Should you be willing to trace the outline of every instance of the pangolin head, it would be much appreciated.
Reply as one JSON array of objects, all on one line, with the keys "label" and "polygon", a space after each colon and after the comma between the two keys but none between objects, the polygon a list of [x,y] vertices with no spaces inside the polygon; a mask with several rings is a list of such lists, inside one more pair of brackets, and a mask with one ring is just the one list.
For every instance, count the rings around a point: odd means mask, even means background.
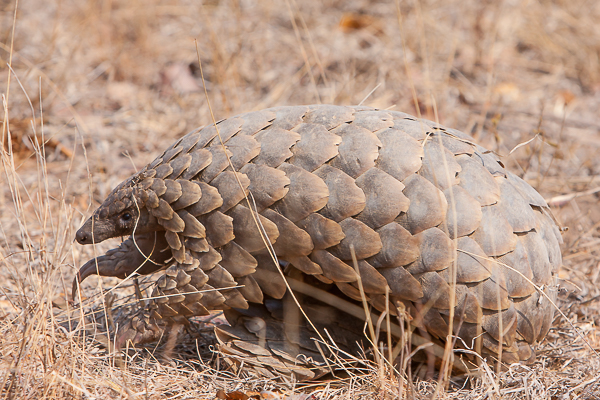
[{"label": "pangolin head", "polygon": [[101,205],[76,233],[76,239],[78,243],[83,244],[99,243],[110,238],[122,236],[129,236],[135,232],[140,234],[155,231],[160,229],[155,217],[150,214],[147,207],[148,198],[154,194],[151,190],[140,182],[140,173],[121,183],[114,189]]}]

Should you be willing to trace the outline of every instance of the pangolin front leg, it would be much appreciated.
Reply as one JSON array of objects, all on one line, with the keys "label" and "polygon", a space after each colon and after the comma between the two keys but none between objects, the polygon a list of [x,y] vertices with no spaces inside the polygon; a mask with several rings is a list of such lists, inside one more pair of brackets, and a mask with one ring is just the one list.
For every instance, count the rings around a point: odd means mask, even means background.
[{"label": "pangolin front leg", "polygon": [[164,232],[157,231],[133,236],[126,240],[117,248],[108,251],[105,255],[94,258],[85,263],[80,269],[73,280],[72,291],[72,297],[74,301],[79,286],[88,276],[95,275],[113,277],[124,279],[135,274],[144,275],[150,274],[159,270],[166,266],[165,262],[172,257],[171,253],[165,238]]},{"label": "pangolin front leg", "polygon": [[[146,307],[130,318],[117,334],[117,345],[122,347],[129,339],[134,343],[144,343],[156,340],[163,334],[166,326],[188,322],[183,318],[171,318],[181,315],[187,316],[208,314],[207,307],[211,308],[226,301],[226,298],[206,283],[211,279],[204,272],[202,268],[213,270],[221,258],[217,253],[213,251],[193,258],[189,252],[181,263],[174,262],[159,280]],[[123,242],[118,248],[110,250],[104,255],[90,260],[82,266],[73,281],[72,295],[74,300],[80,284],[90,275],[109,276],[124,279],[133,275],[147,275],[167,267],[172,255],[163,230],[137,235]]]}]

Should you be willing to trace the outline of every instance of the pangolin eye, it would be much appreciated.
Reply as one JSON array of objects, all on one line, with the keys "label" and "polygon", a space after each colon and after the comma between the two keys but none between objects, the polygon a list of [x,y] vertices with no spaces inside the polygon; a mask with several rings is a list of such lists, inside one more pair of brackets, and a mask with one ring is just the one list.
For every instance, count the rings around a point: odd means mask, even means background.
[{"label": "pangolin eye", "polygon": [[121,215],[121,220],[126,222],[131,220],[132,219],[132,215],[128,212],[126,212]]}]

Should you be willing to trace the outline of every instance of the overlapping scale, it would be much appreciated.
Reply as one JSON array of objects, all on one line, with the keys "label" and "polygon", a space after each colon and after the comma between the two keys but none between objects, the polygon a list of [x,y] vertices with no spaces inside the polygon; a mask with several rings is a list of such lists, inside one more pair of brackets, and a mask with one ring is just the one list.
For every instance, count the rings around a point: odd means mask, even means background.
[{"label": "overlapping scale", "polygon": [[340,169],[327,165],[323,165],[315,171],[313,173],[324,181],[328,188],[329,195],[327,203],[320,211],[321,214],[337,222],[360,213],[364,209],[366,202],[364,192],[357,185],[354,179]]},{"label": "overlapping scale", "polygon": [[272,129],[262,131],[257,133],[254,138],[260,143],[261,147],[259,155],[252,162],[257,165],[266,165],[270,167],[276,168],[288,159],[294,155],[289,149],[293,146],[300,140],[301,136],[299,133],[277,127],[270,128]]},{"label": "overlapping scale", "polygon": [[404,193],[409,200],[410,204],[407,212],[398,218],[400,222],[414,235],[419,233],[425,230],[439,225],[446,219],[448,203],[443,193],[434,184],[423,177],[415,174],[408,177],[403,182],[406,187]]},{"label": "overlapping scale", "polygon": [[444,190],[456,185],[459,181],[457,175],[461,171],[461,167],[455,160],[454,154],[444,147],[440,139],[428,138],[424,147],[424,157],[422,161],[422,167],[419,173],[437,187]]},{"label": "overlapping scale", "polygon": [[342,140],[341,137],[333,133],[329,132],[325,126],[311,123],[304,123],[295,128],[295,132],[299,134],[301,138],[291,149],[293,156],[289,161],[289,163],[311,172],[338,155],[338,147]]},{"label": "overlapping scale", "polygon": [[376,163],[377,167],[383,171],[388,173],[398,180],[402,181],[412,174],[421,169],[424,152],[422,147],[419,142],[405,133],[399,130],[390,128],[376,133],[382,145]]},{"label": "overlapping scale", "polygon": [[371,168],[375,166],[375,161],[378,157],[378,150],[382,145],[377,135],[362,127],[349,124],[344,124],[334,131],[336,135],[339,135],[342,139],[338,147],[339,156],[330,161],[330,165],[341,170],[350,176],[355,179]]},{"label": "overlapping scale", "polygon": [[356,218],[366,224],[371,228],[376,229],[394,221],[402,212],[408,212],[410,201],[403,193],[404,185],[399,181],[390,175],[377,168],[370,168],[356,180],[356,185],[363,191],[366,198],[365,207]]},{"label": "overlapping scale", "polygon": [[282,198],[288,193],[290,180],[286,175],[284,171],[264,165],[247,164],[239,170],[248,177],[250,184],[248,188],[253,197],[253,203],[260,212]]}]

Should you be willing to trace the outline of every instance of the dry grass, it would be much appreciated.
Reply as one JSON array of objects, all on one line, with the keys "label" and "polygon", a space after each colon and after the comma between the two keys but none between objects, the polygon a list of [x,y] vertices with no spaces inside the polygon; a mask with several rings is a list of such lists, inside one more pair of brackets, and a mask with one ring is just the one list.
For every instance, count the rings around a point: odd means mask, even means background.
[{"label": "dry grass", "polygon": [[[163,350],[132,353],[123,360],[101,344],[107,324],[101,311],[95,324],[82,329],[80,310],[72,310],[64,300],[76,268],[89,258],[115,245],[114,241],[92,249],[73,244],[74,231],[115,185],[154,157],[175,138],[210,119],[197,71],[194,38],[198,41],[211,103],[217,118],[275,105],[325,103],[368,105],[407,111],[471,133],[483,144],[505,156],[506,164],[536,187],[547,199],[566,194],[583,194],[553,201],[557,221],[570,229],[564,236],[564,266],[559,275],[561,308],[594,348],[599,349],[600,211],[596,189],[600,184],[600,114],[600,3],[593,0],[498,2],[424,0],[403,2],[339,1],[272,1],[182,0],[20,1],[12,37],[15,1],[0,0],[0,89],[3,94],[2,159],[0,185],[0,394],[7,399],[115,398],[145,399],[174,398],[214,399],[218,390],[238,391],[260,398],[314,399],[397,398],[400,389],[409,398],[432,398],[436,383],[418,380],[399,387],[397,376],[374,367],[370,374],[342,381],[324,381],[308,387],[247,378],[213,370],[217,357],[211,350],[210,326],[195,324],[196,330],[167,355]],[[453,384],[436,398],[571,399],[600,399],[600,361],[564,320],[559,320],[538,349],[539,359],[531,366],[513,365],[507,372],[484,371],[461,387]],[[102,287],[111,288],[117,280],[93,280],[96,290],[86,287],[99,312],[111,299],[98,296]],[[124,302],[132,288],[115,290],[116,301]],[[507,156],[512,148],[538,134],[536,139]]]}]

